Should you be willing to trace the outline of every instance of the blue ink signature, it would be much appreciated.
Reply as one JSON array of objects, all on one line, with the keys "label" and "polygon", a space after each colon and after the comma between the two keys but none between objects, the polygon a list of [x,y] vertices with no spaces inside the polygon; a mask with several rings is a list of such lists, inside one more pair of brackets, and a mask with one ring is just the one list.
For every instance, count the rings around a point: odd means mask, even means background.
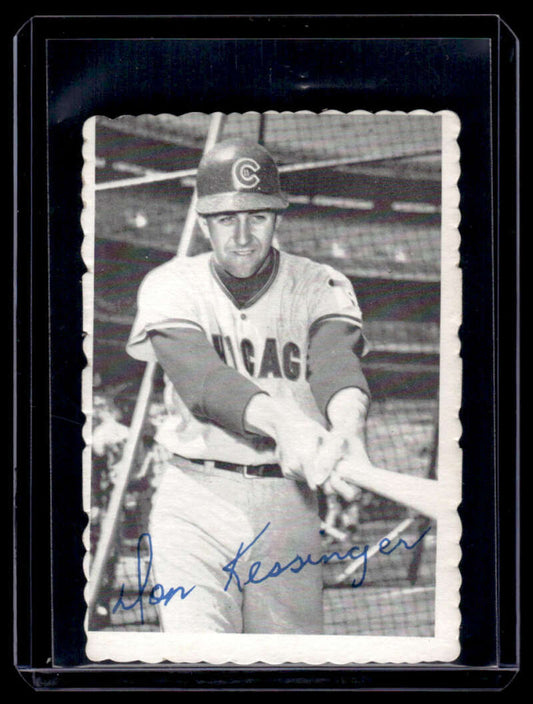
[{"label": "blue ink signature", "polygon": [[[353,546],[345,553],[334,552],[321,554],[316,560],[309,554],[305,557],[297,555],[285,565],[281,565],[277,560],[264,575],[257,576],[262,567],[262,561],[256,561],[249,567],[246,581],[241,581],[241,577],[237,571],[238,562],[266,532],[270,525],[270,521],[248,545],[241,544],[234,558],[221,569],[230,574],[223,590],[227,591],[233,580],[241,593],[245,585],[252,584],[259,584],[269,579],[275,578],[289,570],[293,573],[297,573],[309,565],[316,566],[322,564],[326,564],[332,560],[341,561],[362,559],[362,574],[359,580],[355,579],[352,582],[352,587],[356,588],[361,586],[365,580],[367,572],[369,544],[363,547]],[[391,555],[400,545],[409,550],[414,549],[431,529],[431,525],[410,545],[401,538],[391,547],[392,540],[384,537],[379,544],[379,552],[385,555]]]},{"label": "blue ink signature", "polygon": [[[283,566],[277,560],[264,575],[257,576],[263,566],[261,561],[255,561],[249,568],[246,580],[241,582],[241,577],[237,571],[239,560],[254,546],[270,527],[269,521],[248,545],[241,543],[236,555],[221,569],[229,575],[223,591],[227,591],[233,581],[241,593],[244,586],[250,584],[260,584],[266,580],[278,577],[287,571],[298,573],[307,566],[315,566],[333,561],[362,560],[362,574],[359,580],[352,580],[352,587],[357,588],[364,583],[367,572],[369,544],[363,547],[353,546],[345,553],[334,552],[325,553],[314,559],[309,553],[306,557],[297,555]],[[137,571],[138,593],[135,600],[128,605],[124,601],[125,584],[122,584],[119,597],[112,611],[113,615],[120,608],[130,611],[139,605],[141,624],[144,624],[144,612],[143,597],[149,581],[153,557],[152,542],[150,533],[144,533],[138,538],[137,549]],[[164,586],[158,583],[153,586],[148,595],[148,603],[152,605],[167,605],[177,593],[182,600],[191,594],[196,585],[186,590],[183,586],[171,587],[166,592]],[[430,526],[410,545],[402,537],[393,545],[390,539],[384,538],[378,543],[379,552],[385,555],[390,555],[400,546],[408,550],[414,549],[430,531]],[[148,563],[146,573],[143,577],[141,553],[144,539],[148,541]]]},{"label": "blue ink signature", "polygon": [[[138,604],[140,611],[140,618],[141,624],[144,624],[144,613],[143,596],[147,586],[150,576],[153,556],[152,543],[151,537],[149,533],[144,533],[138,538],[137,549],[137,573],[138,591],[137,598],[130,604],[125,604],[123,598],[124,596],[125,584],[122,584],[119,597],[112,611],[113,615],[120,607],[124,610],[133,610]],[[148,602],[152,605],[156,605],[162,603],[166,606],[174,596],[179,593],[181,600],[185,599],[194,590],[196,585],[187,590],[181,586],[169,588],[167,592],[161,584],[157,583],[151,589],[148,596]],[[145,537],[148,542],[148,563],[146,573],[143,579],[141,548]]]}]

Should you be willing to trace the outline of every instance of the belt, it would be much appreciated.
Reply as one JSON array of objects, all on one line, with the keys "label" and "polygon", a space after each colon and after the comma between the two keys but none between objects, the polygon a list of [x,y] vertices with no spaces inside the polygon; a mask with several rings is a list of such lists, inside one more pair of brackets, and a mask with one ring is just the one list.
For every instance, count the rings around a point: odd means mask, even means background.
[{"label": "belt", "polygon": [[[206,466],[210,465],[216,468],[242,474],[244,476],[249,478],[256,477],[282,478],[284,476],[280,464],[244,465],[220,461],[205,460],[201,459],[183,458],[192,463]],[[179,462],[180,457],[175,455],[176,463]]]}]

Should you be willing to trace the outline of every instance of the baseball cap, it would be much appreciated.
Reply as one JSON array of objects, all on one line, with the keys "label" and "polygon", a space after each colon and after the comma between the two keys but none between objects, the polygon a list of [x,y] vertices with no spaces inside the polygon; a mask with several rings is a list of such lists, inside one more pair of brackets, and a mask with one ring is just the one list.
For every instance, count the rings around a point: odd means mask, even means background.
[{"label": "baseball cap", "polygon": [[248,210],[282,210],[287,208],[289,203],[286,197],[281,193],[278,168],[269,152],[260,144],[240,139],[229,139],[220,142],[204,155],[200,162],[197,173],[197,212],[201,215]]}]

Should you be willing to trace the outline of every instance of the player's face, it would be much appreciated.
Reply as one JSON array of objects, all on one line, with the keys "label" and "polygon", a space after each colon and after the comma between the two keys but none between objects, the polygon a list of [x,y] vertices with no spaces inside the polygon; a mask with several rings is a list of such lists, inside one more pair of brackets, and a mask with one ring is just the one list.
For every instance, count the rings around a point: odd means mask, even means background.
[{"label": "player's face", "polygon": [[236,277],[243,278],[251,276],[259,269],[270,249],[276,227],[277,215],[274,211],[264,210],[262,211],[247,211],[223,213],[206,216],[203,220],[203,226],[210,239],[216,260],[227,272]]}]

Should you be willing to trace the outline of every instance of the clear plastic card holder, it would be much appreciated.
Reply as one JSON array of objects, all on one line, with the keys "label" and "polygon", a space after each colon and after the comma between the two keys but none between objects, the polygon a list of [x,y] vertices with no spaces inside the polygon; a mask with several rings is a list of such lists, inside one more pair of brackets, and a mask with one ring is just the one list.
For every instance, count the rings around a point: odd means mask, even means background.
[{"label": "clear plastic card holder", "polygon": [[40,16],[29,18],[14,36],[14,218],[15,422],[12,502],[14,533],[14,667],[20,686],[38,691],[502,691],[519,682],[519,275],[518,164],[519,42],[511,23],[496,15],[256,15],[244,16]]}]

